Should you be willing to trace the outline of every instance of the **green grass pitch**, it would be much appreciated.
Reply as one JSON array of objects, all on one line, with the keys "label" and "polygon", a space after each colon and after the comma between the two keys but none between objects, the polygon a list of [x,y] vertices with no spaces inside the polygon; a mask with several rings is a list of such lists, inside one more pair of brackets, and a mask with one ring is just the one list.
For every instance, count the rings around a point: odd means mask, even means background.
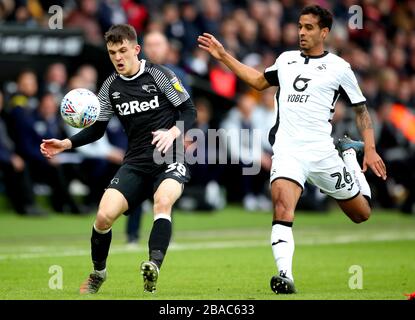
[{"label": "green grass pitch", "polygon": [[[271,223],[271,212],[248,213],[238,206],[230,206],[224,210],[213,213],[193,213],[175,212],[172,242],[160,274],[156,294],[143,293],[142,279],[138,272],[139,263],[147,257],[147,241],[152,222],[151,213],[144,214],[139,248],[128,248],[125,244],[125,217],[119,218],[113,229],[113,240],[107,265],[108,278],[96,295],[79,296],[79,286],[91,270],[89,238],[94,216],[52,215],[46,218],[24,218],[9,212],[0,212],[0,300],[36,299],[45,300],[137,299],[156,300],[271,300],[299,299],[304,300],[358,300],[387,299],[406,300],[404,293],[415,292],[415,217],[375,209],[370,220],[360,225],[354,224],[337,209],[325,214],[298,212],[293,228],[296,244],[293,269],[298,294],[285,296],[273,294],[269,286],[269,280],[276,271],[269,242]],[[54,277],[58,274],[54,268],[62,268],[62,289]],[[360,282],[361,288],[352,289],[348,284],[359,286]]]}]

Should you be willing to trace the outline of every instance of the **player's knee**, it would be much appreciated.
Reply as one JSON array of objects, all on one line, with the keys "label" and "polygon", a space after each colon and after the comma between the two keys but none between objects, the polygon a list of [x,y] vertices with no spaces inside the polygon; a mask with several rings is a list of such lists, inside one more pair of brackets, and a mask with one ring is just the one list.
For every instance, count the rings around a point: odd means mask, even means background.
[{"label": "player's knee", "polygon": [[358,214],[352,216],[352,221],[358,224],[366,221],[370,218],[371,212],[371,210],[369,209],[358,213]]},{"label": "player's knee", "polygon": [[170,198],[166,196],[161,195],[154,198],[154,212],[157,213],[169,213],[171,210],[172,204]]},{"label": "player's knee", "polygon": [[96,219],[95,226],[100,230],[106,230],[112,227],[113,222],[112,216],[107,210],[99,208]]}]

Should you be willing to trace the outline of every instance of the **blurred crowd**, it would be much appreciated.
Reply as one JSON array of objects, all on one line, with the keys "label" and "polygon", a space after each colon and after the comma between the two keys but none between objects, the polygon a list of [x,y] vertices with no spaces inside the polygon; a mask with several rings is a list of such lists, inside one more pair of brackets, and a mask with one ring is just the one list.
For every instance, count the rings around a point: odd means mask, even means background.
[{"label": "blurred crowd", "polygon": [[[232,54],[245,63],[261,71],[272,64],[282,51],[297,49],[297,19],[302,7],[309,4],[320,4],[333,12],[335,20],[326,48],[348,61],[355,72],[373,119],[378,151],[385,161],[388,169],[388,181],[383,183],[370,172],[366,175],[372,187],[374,205],[386,208],[399,208],[402,212],[411,213],[415,211],[415,80],[415,1],[380,0],[344,1],[245,0],[179,0],[175,1],[147,0],[56,0],[50,1],[28,0],[0,0],[0,25],[17,25],[48,28],[49,6],[56,5],[63,7],[63,28],[82,28],[89,44],[103,47],[103,34],[112,24],[129,23],[135,27],[144,50],[140,57],[159,63],[166,64],[177,73],[191,93],[198,112],[197,127],[206,133],[208,129],[233,129],[260,130],[262,136],[261,153],[253,152],[252,141],[244,136],[228,136],[228,157],[232,158],[233,145],[239,145],[238,163],[231,165],[193,164],[191,184],[179,205],[191,209],[213,209],[222,207],[226,201],[241,201],[247,210],[269,210],[271,206],[268,188],[268,180],[271,161],[271,149],[266,137],[275,120],[273,104],[275,87],[260,93],[247,88],[223,65],[211,59],[207,53],[197,47],[197,36],[205,31],[214,34]],[[80,213],[95,205],[109,180],[121,162],[126,146],[125,137],[116,118],[111,121],[105,137],[94,145],[70,152],[52,161],[42,158],[38,147],[42,138],[63,137],[73,134],[73,129],[63,124],[59,114],[59,103],[64,94],[72,88],[85,87],[95,92],[99,87],[98,79],[106,77],[94,65],[82,65],[71,75],[63,63],[52,63],[41,75],[29,70],[22,70],[17,78],[2,84],[0,96],[0,180],[16,211],[28,214],[39,214],[40,209],[35,202],[36,185],[46,185],[50,190],[51,205],[55,211]],[[360,136],[354,123],[354,113],[345,101],[338,100],[333,121],[333,139],[348,134],[357,140]],[[311,186],[307,186],[299,205],[301,209],[322,210],[327,209],[327,198]],[[81,204],[73,199],[73,181],[80,182],[87,192]],[[217,151],[217,146],[197,138],[189,147],[189,153],[201,142],[206,153]],[[153,53],[145,51],[146,45],[144,35],[150,33],[159,35],[154,42]],[[256,176],[241,175],[242,168],[258,164],[261,169]],[[363,21],[361,28],[355,23],[360,17],[353,16],[357,11],[348,11],[354,5],[362,7]],[[213,101],[212,96],[222,98]]]}]

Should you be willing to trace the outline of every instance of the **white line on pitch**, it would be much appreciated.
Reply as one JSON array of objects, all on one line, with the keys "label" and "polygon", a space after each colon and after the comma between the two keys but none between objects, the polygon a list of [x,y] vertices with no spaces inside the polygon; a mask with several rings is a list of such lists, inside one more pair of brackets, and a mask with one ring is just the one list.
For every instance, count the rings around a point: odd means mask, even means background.
[{"label": "white line on pitch", "polygon": [[[376,242],[385,241],[408,240],[415,240],[415,233],[386,233],[369,235],[343,234],[343,235],[302,238],[295,241],[297,245],[332,244],[339,244],[361,242]],[[233,240],[231,241],[215,241],[191,243],[172,243],[168,250],[178,251],[189,250],[212,249],[240,248],[255,247],[261,247],[270,246],[267,240]],[[30,252],[10,254],[0,254],[0,260],[8,260],[29,259],[55,257],[76,256],[90,256],[90,249],[80,249],[64,247],[53,250],[49,247],[43,247],[35,246],[35,250],[31,250],[31,246],[26,249]],[[113,245],[110,250],[110,254],[120,254],[132,252],[146,252],[148,248],[138,247],[130,247],[126,245]]]}]

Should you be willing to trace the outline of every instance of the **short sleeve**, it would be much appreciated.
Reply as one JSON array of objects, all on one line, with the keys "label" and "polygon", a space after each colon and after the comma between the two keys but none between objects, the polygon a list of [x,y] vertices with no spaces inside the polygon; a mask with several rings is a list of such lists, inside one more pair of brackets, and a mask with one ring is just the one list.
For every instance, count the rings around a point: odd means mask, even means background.
[{"label": "short sleeve", "polygon": [[340,96],[347,101],[350,105],[355,106],[359,105],[367,101],[366,100],[362,93],[362,92],[359,86],[355,75],[351,68],[350,64],[347,65],[341,79],[340,78],[339,90]]},{"label": "short sleeve", "polygon": [[267,80],[270,85],[275,86],[279,86],[278,69],[279,69],[280,59],[281,55],[280,57],[278,57],[273,65],[265,69],[264,74],[265,79]]}]

